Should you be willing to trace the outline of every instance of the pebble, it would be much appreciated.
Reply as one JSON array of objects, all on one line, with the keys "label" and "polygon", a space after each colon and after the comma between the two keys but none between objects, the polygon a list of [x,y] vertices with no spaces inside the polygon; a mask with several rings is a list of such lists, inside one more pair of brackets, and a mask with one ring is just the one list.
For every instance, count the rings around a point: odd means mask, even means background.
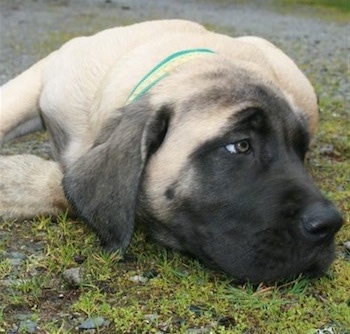
[{"label": "pebble", "polygon": [[345,243],[344,241],[344,246],[346,250],[346,251],[350,252],[350,241],[346,241]]},{"label": "pebble", "polygon": [[323,329],[318,329],[316,332],[316,334],[336,334],[335,329],[334,331],[333,327],[327,327]]},{"label": "pebble", "polygon": [[21,279],[3,279],[5,280],[0,280],[0,286],[10,287],[14,286],[18,286],[23,285],[29,282],[29,280]]},{"label": "pebble", "polygon": [[82,268],[78,267],[74,267],[76,268],[71,268],[64,271],[63,273],[63,277],[65,281],[73,286],[79,286],[82,282],[83,271]]},{"label": "pebble", "polygon": [[10,253],[5,253],[5,255],[8,259],[9,263],[14,266],[18,266],[26,259],[26,255],[24,253],[18,252],[8,252]]},{"label": "pebble", "polygon": [[203,327],[204,328],[189,328],[186,332],[186,333],[193,334],[203,334],[211,332],[212,330],[211,328],[207,328]]},{"label": "pebble", "polygon": [[131,277],[130,276],[130,281],[134,282],[135,283],[144,283],[148,282],[148,278],[141,275],[136,275]]},{"label": "pebble", "polygon": [[157,314],[147,314],[143,317],[145,317],[147,323],[150,323],[154,321],[159,318],[159,315]]},{"label": "pebble", "polygon": [[108,326],[110,322],[105,320],[103,317],[97,317],[93,318],[89,318],[85,320],[79,325],[79,329],[86,330],[91,329],[95,329],[99,327],[103,327]]},{"label": "pebble", "polygon": [[319,153],[322,155],[333,155],[335,152],[334,146],[331,144],[327,144],[323,145],[319,150]]},{"label": "pebble", "polygon": [[24,320],[20,321],[19,326],[19,333],[35,333],[38,327],[38,325],[37,323],[33,321],[28,319],[29,320]]}]

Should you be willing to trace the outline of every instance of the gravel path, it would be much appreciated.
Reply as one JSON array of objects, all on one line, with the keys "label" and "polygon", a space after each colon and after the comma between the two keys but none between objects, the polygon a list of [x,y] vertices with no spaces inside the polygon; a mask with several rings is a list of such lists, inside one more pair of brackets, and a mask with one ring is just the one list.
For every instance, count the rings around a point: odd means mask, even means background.
[{"label": "gravel path", "polygon": [[[303,11],[303,16],[284,13],[283,7],[273,11],[266,0],[244,1],[248,4],[230,4],[235,1],[178,0],[174,1],[162,0],[109,0],[5,0],[1,0],[0,5],[1,38],[0,59],[0,83],[3,83],[61,44],[61,40],[80,34],[89,34],[104,28],[150,19],[175,18],[181,18],[195,20],[205,24],[210,28],[236,35],[254,34],[264,37],[277,44],[296,60],[298,64],[309,72],[320,70],[325,67],[336,72],[339,68],[339,64],[344,64],[349,60],[349,25],[343,24],[338,24],[311,17],[311,12]],[[348,80],[342,87],[345,98],[350,99],[345,93],[350,91]]]}]

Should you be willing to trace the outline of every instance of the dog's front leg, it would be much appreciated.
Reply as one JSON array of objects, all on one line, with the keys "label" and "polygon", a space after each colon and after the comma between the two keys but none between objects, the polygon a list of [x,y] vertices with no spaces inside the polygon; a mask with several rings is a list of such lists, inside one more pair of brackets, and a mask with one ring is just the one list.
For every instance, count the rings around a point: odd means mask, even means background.
[{"label": "dog's front leg", "polygon": [[70,209],[64,195],[61,183],[63,175],[60,167],[56,162],[43,159],[33,155],[15,155],[13,156],[0,156],[0,217],[3,219],[22,219],[29,218],[40,215],[57,215]]}]

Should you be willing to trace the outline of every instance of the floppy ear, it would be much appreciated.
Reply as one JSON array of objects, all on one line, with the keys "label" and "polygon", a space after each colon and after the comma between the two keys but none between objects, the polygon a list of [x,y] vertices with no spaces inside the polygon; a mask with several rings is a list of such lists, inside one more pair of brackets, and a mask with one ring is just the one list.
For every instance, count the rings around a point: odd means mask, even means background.
[{"label": "floppy ear", "polygon": [[170,112],[166,107],[155,112],[150,110],[150,106],[141,101],[145,98],[121,109],[122,115],[118,119],[110,120],[93,148],[71,166],[67,167],[63,181],[66,197],[81,218],[93,229],[97,232],[105,249],[109,251],[119,250],[123,252],[127,247],[133,234],[138,192],[143,170],[149,156],[161,145],[167,131]]}]

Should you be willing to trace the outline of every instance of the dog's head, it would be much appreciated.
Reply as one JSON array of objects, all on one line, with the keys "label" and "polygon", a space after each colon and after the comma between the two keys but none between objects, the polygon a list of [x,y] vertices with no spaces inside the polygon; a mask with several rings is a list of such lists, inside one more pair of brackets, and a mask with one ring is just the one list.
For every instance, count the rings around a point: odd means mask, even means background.
[{"label": "dog's head", "polygon": [[64,184],[66,194],[75,209],[99,235],[107,250],[125,249],[130,242],[135,219],[143,222],[152,237],[167,246],[193,255],[210,267],[222,270],[241,280],[249,280],[255,282],[288,278],[301,273],[316,275],[323,273],[333,260],[334,235],[342,225],[342,218],[336,209],[316,188],[303,165],[310,140],[308,111],[303,110],[270,80],[244,65],[212,60],[205,67],[198,61],[176,71],[137,101],[126,107],[113,119],[108,120],[93,148],[72,166],[67,167]]}]

